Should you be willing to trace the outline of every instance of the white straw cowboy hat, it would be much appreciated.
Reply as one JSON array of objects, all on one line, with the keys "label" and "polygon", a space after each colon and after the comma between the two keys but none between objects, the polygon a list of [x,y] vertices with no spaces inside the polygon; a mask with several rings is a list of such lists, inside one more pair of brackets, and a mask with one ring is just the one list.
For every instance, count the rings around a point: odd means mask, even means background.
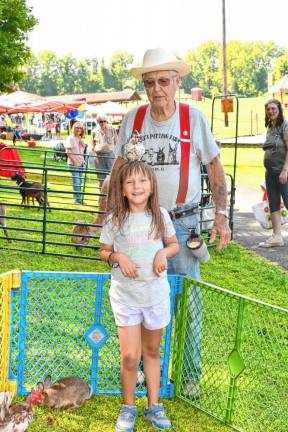
[{"label": "white straw cowboy hat", "polygon": [[191,70],[189,66],[185,63],[181,61],[176,59],[173,55],[160,48],[150,49],[145,52],[142,66],[131,69],[131,75],[137,79],[142,79],[142,75],[149,72],[161,71],[168,70],[168,71],[173,70],[177,71],[180,75],[182,77],[188,74]]}]

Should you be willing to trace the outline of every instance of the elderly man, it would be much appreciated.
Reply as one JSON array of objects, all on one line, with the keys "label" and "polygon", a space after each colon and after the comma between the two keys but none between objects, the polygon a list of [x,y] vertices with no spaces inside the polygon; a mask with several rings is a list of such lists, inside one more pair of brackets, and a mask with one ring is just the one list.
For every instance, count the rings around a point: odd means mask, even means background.
[{"label": "elderly man", "polygon": [[[97,170],[104,170],[111,171],[115,158],[114,152],[117,139],[117,133],[116,129],[112,126],[107,124],[107,118],[105,114],[98,114],[97,119],[98,124],[96,128],[92,130],[91,135],[91,153],[90,153],[92,161],[91,161]],[[106,176],[105,172],[98,175],[101,186]]]},{"label": "elderly man", "polygon": [[[197,259],[187,247],[186,242],[192,230],[197,228],[197,210],[201,197],[201,163],[206,167],[211,185],[216,211],[210,241],[214,242],[219,234],[220,239],[217,249],[219,250],[229,242],[231,237],[226,207],[227,201],[226,183],[223,167],[219,159],[219,149],[214,140],[205,116],[197,109],[189,105],[177,103],[175,97],[183,76],[189,73],[190,67],[159,48],[146,51],[142,66],[132,69],[132,76],[142,81],[150,104],[130,110],[123,120],[115,152],[117,156],[123,156],[126,143],[130,141],[133,131],[137,130],[140,134],[139,141],[145,148],[145,153],[141,159],[153,167],[158,181],[160,205],[168,210],[173,221],[181,250],[179,254],[169,260],[168,272],[189,275],[196,279],[200,279],[199,263]],[[201,293],[195,286],[189,296],[189,317],[186,330],[185,357],[185,377],[188,394],[192,397],[199,396],[199,381],[201,374],[201,346],[200,331],[202,312]],[[119,414],[117,430],[126,430],[127,419]],[[162,411],[161,429],[170,428],[171,424]],[[150,420],[154,426],[158,422],[153,416],[153,406],[151,410]],[[129,426],[133,429],[133,417]]]},{"label": "elderly man", "polygon": [[[132,69],[132,75],[137,79],[142,79],[150,104],[146,106],[132,109],[123,119],[115,152],[116,156],[121,156],[125,146],[129,141],[136,125],[139,129],[140,141],[145,147],[146,151],[142,159],[153,166],[158,179],[160,204],[170,211],[180,236],[183,231],[183,224],[190,228],[197,223],[197,218],[194,217],[201,198],[201,187],[200,162],[206,166],[213,193],[213,199],[216,207],[215,220],[211,235],[211,242],[215,241],[217,235],[220,234],[220,241],[217,247],[218,251],[230,241],[231,235],[227,218],[227,194],[224,170],[219,158],[219,150],[212,135],[206,118],[199,110],[187,104],[189,123],[181,129],[180,124],[185,122],[185,113],[179,109],[179,103],[175,101],[175,96],[181,82],[181,78],[189,73],[190,67],[159,48],[149,50],[145,53],[142,66]],[[173,258],[173,262],[177,259],[177,267],[173,269],[179,273],[186,273],[190,266],[186,267],[182,256]],[[191,262],[193,270],[192,277],[198,274],[198,263]],[[183,244],[183,252],[185,256],[191,258],[191,252]],[[185,242],[188,230],[184,230]],[[186,146],[188,139],[190,146]]]}]

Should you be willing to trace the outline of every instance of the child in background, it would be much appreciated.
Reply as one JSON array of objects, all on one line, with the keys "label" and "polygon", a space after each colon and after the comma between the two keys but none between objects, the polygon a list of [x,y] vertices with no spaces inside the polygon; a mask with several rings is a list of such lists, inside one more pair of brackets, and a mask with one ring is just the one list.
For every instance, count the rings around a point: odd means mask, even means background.
[{"label": "child in background", "polygon": [[158,429],[171,429],[171,424],[164,411],[163,405],[159,403],[160,373],[160,345],[163,328],[170,323],[170,289],[167,277],[167,258],[173,256],[179,252],[179,247],[172,222],[166,210],[159,207],[157,184],[156,178],[151,168],[142,162],[135,161],[125,163],[120,170],[117,184],[115,186],[115,205],[112,213],[107,216],[100,239],[100,257],[112,266],[111,276],[110,299],[119,335],[121,358],[121,367],[120,372],[123,394],[123,403],[116,425],[116,431],[133,431],[137,415],[137,411],[134,402],[134,393],[136,385],[138,367],[142,354],[148,395],[148,405],[144,412],[144,417]]}]

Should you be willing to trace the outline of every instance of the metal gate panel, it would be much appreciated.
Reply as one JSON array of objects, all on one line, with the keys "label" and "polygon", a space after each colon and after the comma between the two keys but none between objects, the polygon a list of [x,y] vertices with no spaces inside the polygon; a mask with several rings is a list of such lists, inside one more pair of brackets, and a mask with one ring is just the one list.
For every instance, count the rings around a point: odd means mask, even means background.
[{"label": "metal gate panel", "polygon": [[[275,306],[205,283],[185,278],[183,292],[179,300],[176,320],[173,371],[175,380],[175,395],[240,431],[253,432],[286,432],[288,428],[288,409],[287,398],[288,378],[287,369],[288,347],[287,340],[288,310]],[[196,376],[195,371],[197,367],[196,347],[200,355],[200,373]],[[199,326],[195,317],[200,317]]]}]

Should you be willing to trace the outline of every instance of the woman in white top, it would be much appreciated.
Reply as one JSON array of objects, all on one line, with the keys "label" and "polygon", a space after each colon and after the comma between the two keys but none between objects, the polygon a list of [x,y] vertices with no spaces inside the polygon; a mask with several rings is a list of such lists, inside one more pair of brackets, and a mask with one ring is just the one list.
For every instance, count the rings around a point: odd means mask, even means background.
[{"label": "woman in white top", "polygon": [[65,143],[65,147],[68,158],[67,162],[72,176],[73,187],[74,199],[75,204],[83,204],[82,187],[83,169],[85,165],[84,153],[85,151],[86,145],[84,141],[84,126],[79,122],[75,122],[71,130],[70,134],[67,138]]}]

